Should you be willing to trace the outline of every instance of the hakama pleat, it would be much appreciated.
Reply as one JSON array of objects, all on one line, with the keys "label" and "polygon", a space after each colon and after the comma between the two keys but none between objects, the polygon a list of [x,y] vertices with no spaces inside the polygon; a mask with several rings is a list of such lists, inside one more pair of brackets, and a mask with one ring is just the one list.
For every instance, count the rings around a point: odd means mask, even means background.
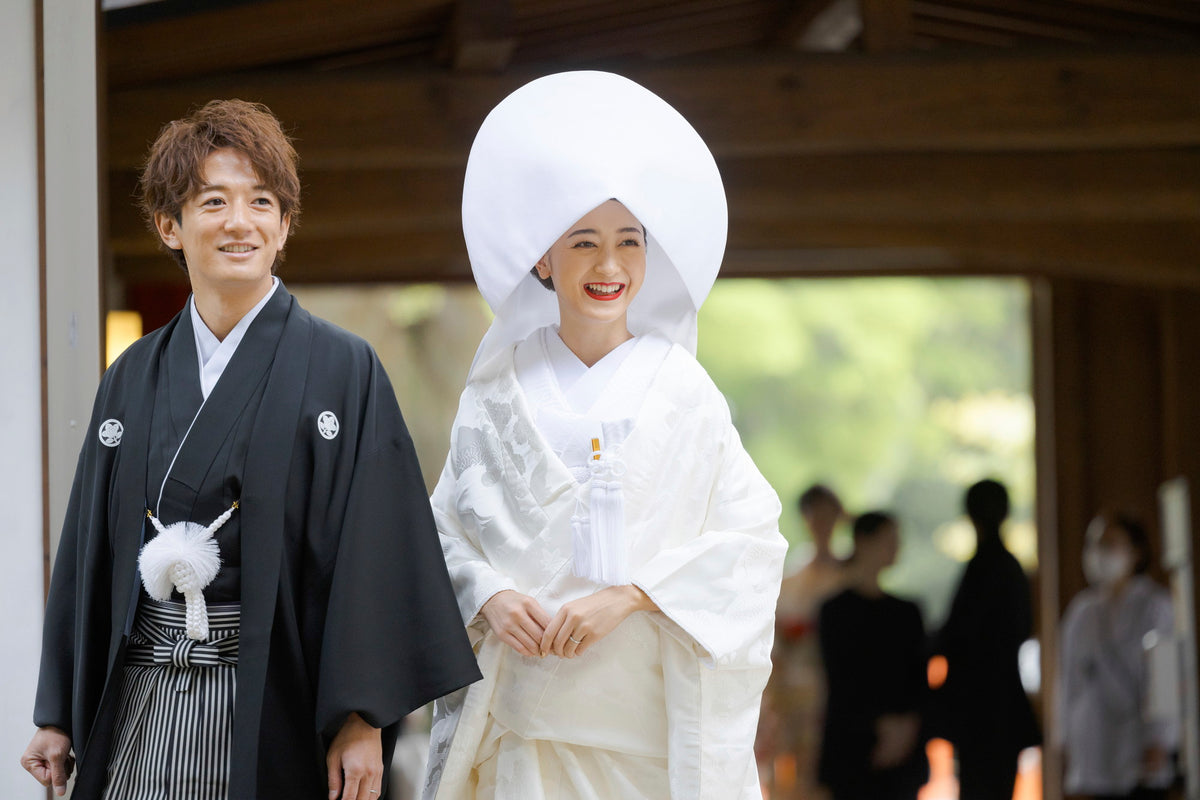
[{"label": "hakama pleat", "polygon": [[[227,800],[236,680],[236,647],[240,618],[238,605],[209,606],[209,638],[190,644],[185,631],[185,605],[144,599],[129,639],[130,664],[124,668],[122,691],[110,758],[104,800]],[[149,664],[156,648],[160,663]]]},{"label": "hakama pleat", "polygon": [[508,729],[489,715],[475,765],[471,772],[469,797],[479,800],[628,800],[659,800],[670,797],[667,758],[637,755],[559,741],[527,739]]}]

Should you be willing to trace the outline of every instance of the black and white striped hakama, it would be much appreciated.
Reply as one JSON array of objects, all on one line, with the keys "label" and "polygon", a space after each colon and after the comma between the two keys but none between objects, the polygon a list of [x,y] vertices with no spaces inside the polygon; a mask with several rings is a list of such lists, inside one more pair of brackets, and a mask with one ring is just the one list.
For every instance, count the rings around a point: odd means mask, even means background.
[{"label": "black and white striped hakama", "polygon": [[185,604],[143,599],[130,637],[112,749],[109,759],[105,800],[227,800],[239,635],[239,605],[208,605],[209,635],[203,642],[186,638]]}]

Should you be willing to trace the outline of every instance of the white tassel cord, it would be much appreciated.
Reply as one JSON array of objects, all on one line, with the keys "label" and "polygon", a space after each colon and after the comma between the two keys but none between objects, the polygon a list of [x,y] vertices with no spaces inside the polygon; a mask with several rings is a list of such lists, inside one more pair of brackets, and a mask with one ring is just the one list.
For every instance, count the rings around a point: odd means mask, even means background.
[{"label": "white tassel cord", "polygon": [[203,591],[214,579],[220,567],[219,547],[213,536],[218,529],[227,522],[239,505],[237,501],[207,527],[192,522],[182,521],[165,526],[147,510],[147,516],[158,532],[157,536],[144,545],[139,556],[139,568],[144,586],[149,596],[158,601],[168,601],[176,589],[183,595],[186,603],[186,632],[191,640],[205,640],[208,635],[208,617]]},{"label": "white tassel cord", "polygon": [[622,484],[616,477],[624,469],[611,458],[603,458],[592,464],[592,474],[588,489],[589,505],[585,510],[580,502],[572,519],[574,574],[604,585],[624,585],[629,583],[628,548],[625,532]]}]

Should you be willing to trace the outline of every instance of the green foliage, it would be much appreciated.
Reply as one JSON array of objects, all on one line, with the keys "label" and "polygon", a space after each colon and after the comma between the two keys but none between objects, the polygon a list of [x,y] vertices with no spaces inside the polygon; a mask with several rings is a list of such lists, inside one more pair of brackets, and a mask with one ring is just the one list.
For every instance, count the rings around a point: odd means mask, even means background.
[{"label": "green foliage", "polygon": [[1012,547],[1027,564],[1032,560],[1033,440],[1027,286],[1017,279],[868,279],[727,280],[719,282],[700,314],[699,358],[727,397],[748,450],[781,497],[785,510],[781,526],[802,559],[805,542],[795,504],[796,496],[814,480],[832,484],[851,511],[886,506],[901,515],[904,547],[899,564],[887,575],[891,590],[921,599],[932,624],[943,616],[964,555],[960,514],[962,490],[978,478],[994,476],[1008,484],[1014,500]]}]

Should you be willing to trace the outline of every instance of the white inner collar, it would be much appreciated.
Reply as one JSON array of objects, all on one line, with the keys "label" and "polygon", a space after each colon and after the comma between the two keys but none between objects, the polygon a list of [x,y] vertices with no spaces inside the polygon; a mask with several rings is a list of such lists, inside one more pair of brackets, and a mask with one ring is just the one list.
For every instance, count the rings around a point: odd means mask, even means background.
[{"label": "white inner collar", "polygon": [[279,284],[278,277],[272,276],[271,288],[255,306],[240,319],[224,340],[219,340],[202,319],[195,305],[194,296],[189,298],[189,306],[196,347],[202,396],[206,400],[220,378],[244,336],[247,329],[273,295]]}]

